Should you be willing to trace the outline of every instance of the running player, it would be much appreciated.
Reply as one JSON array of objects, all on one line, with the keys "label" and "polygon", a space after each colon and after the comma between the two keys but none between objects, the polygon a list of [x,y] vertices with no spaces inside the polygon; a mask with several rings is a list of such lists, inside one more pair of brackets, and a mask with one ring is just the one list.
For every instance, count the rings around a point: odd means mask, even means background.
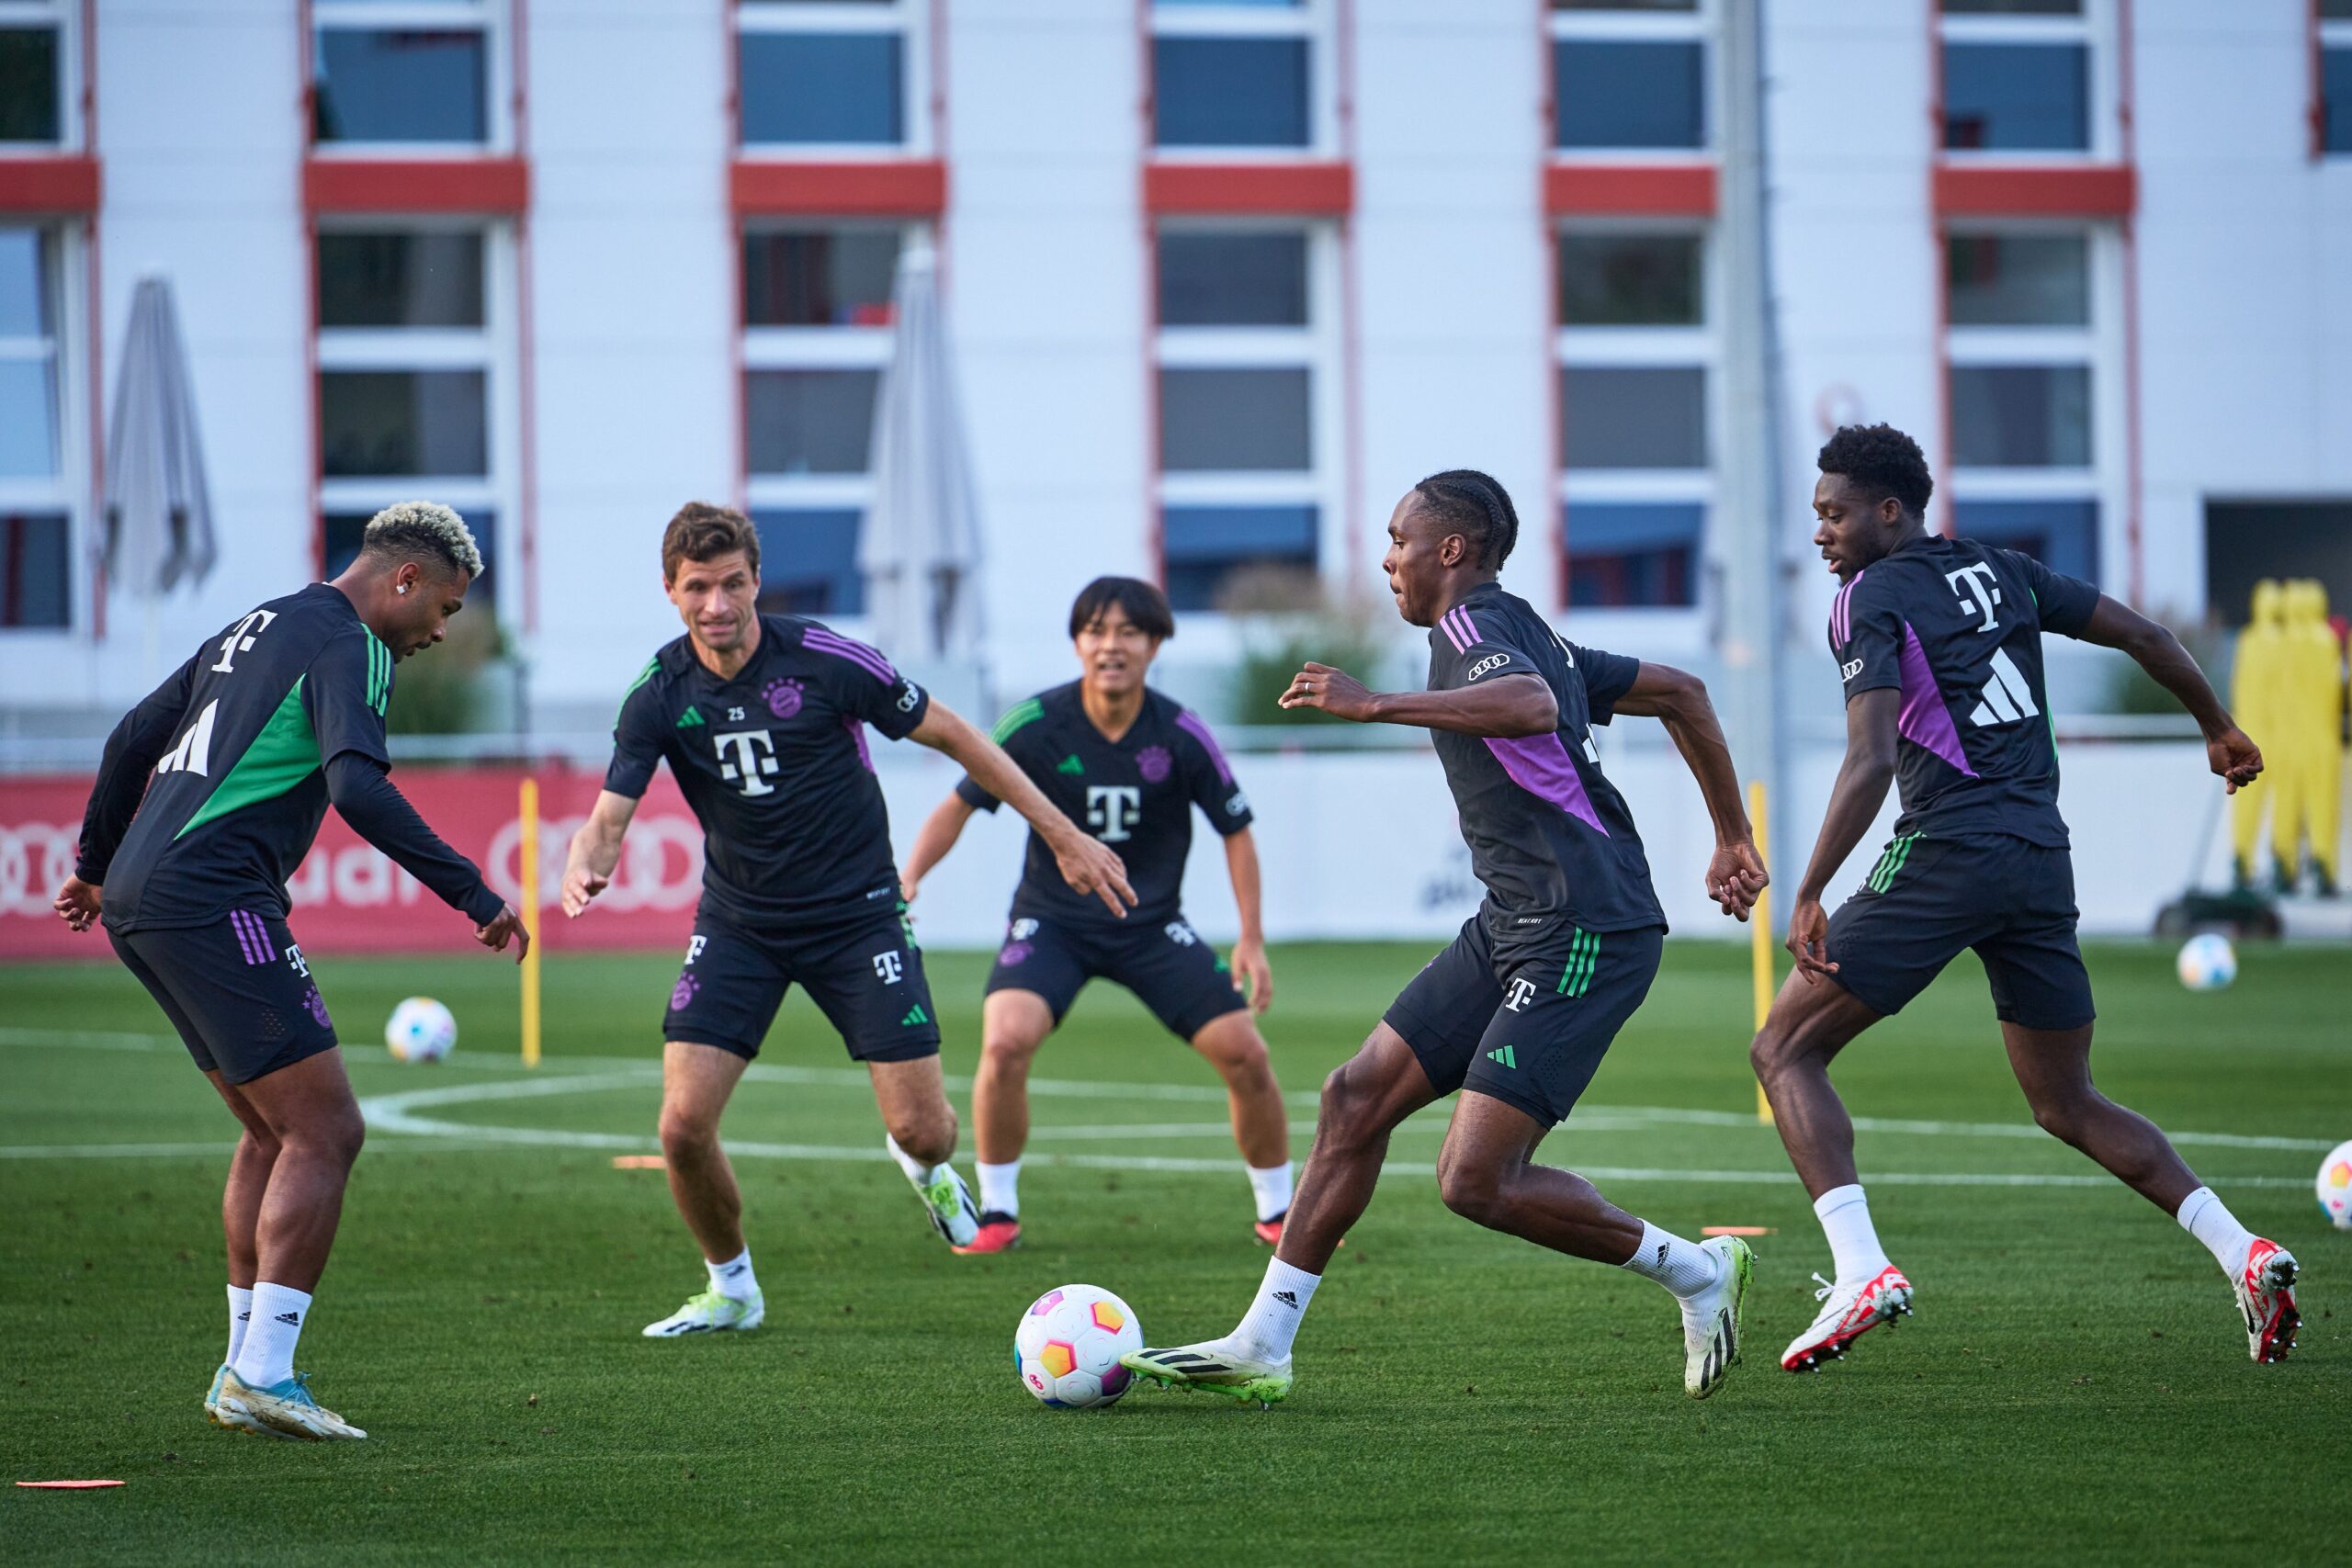
[{"label": "running player", "polygon": [[[1271,1247],[1278,1238],[1293,1185],[1285,1111],[1253,1013],[1264,1011],[1273,992],[1260,925],[1260,878],[1250,807],[1206,724],[1145,682],[1151,661],[1175,628],[1169,603],[1157,586],[1131,578],[1102,577],[1088,585],[1073,604],[1069,623],[1082,677],[1020,703],[1000,721],[993,737],[1057,807],[1120,852],[1141,901],[1125,924],[1065,887],[1047,843],[1032,832],[1006,937],[986,987],[981,1063],[973,1093],[982,1213],[978,1237],[964,1252],[1001,1252],[1021,1235],[1017,1180],[1029,1127],[1026,1080],[1034,1055],[1091,978],[1104,977],[1137,995],[1169,1030],[1202,1054],[1227,1082],[1233,1131],[1254,1194],[1257,1238]],[[1185,919],[1180,898],[1195,806],[1222,837],[1241,927],[1229,968]],[[925,820],[909,857],[903,886],[910,903],[922,878],[951,850],[975,810],[995,811],[999,800],[969,776]]]},{"label": "running player", "polygon": [[53,905],[77,932],[101,920],[119,957],[153,996],[242,1127],[223,1192],[231,1321],[229,1350],[204,1401],[212,1420],[236,1430],[311,1439],[357,1439],[367,1434],[317,1404],[291,1362],[335,1235],[345,1188],[365,1131],[324,1000],[288,923],[288,880],[311,848],[327,807],[469,921],[485,947],[528,946],[520,920],[467,860],[433,834],[389,780],[384,716],[396,663],[437,643],[483,565],[471,534],[447,507],[415,502],[385,509],[367,525],[359,556],[337,579],[256,606],[213,637],[119,723],[107,740],[84,824],[76,866]]},{"label": "running player", "polygon": [[609,883],[638,801],[665,758],[706,835],[705,886],[685,961],[664,1015],[664,1090],[659,1126],[673,1197],[707,1261],[709,1287],[642,1332],[650,1338],[757,1327],[765,1312],[741,1224],[741,1194],[718,1134],[721,1114],[793,982],[802,985],[870,1074],[889,1153],[912,1182],[935,1229],[954,1247],[968,1246],[978,1233],[978,1210],[951,1163],[958,1125],[944,1090],[935,1011],[899,894],[884,802],[863,737],[868,724],[891,739],[912,738],[946,754],[1028,818],[1054,848],[1060,872],[1078,897],[1099,897],[1115,916],[1134,901],[1117,855],[1064,818],[988,738],[897,671],[880,653],[806,618],[759,614],[759,538],[743,513],[693,502],[669,523],[661,547],[665,589],[687,631],[656,653],[623,699],[604,791],[571,845],[561,891],[566,914],[577,918]]},{"label": "running player", "polygon": [[[2294,1344],[2293,1258],[2240,1225],[2149,1121],[2099,1094],[2087,1067],[2095,1009],[2079,950],[2067,829],[2057,809],[2058,763],[2044,687],[2041,635],[2047,631],[2124,650],[2199,719],[2211,768],[2232,793],[2261,772],[2262,755],[2224,710],[2195,662],[2165,628],[2023,554],[1930,533],[1923,522],[1933,484],[1918,445],[1885,424],[1840,428],[1819,452],[1815,542],[1843,585],[1833,604],[1828,636],[1847,695],[1848,750],[1793,907],[1786,942],[1798,963],[1752,1044],[1752,1061],[1834,1253],[1835,1280],[1823,1281],[1819,1315],[1783,1352],[1787,1370],[1813,1371],[1871,1327],[1910,1312],[1913,1289],[1875,1235],[1853,1156],[1853,1126],[1827,1076],[1830,1061],[1861,1031],[1901,1009],[1965,948],[1983,961],[2012,1068],[2041,1127],[2082,1151],[2168,1213],[2209,1248],[2233,1284],[2256,1361],[2281,1360]],[[1822,909],[1824,889],[1874,820],[1892,780],[1903,811],[1868,879],[1831,919]]]},{"label": "running player", "polygon": [[1665,925],[1632,816],[1600,768],[1589,728],[1623,713],[1660,717],[1699,784],[1717,836],[1706,887],[1724,911],[1744,919],[1765,882],[1725,743],[1702,682],[1682,671],[1564,643],[1533,608],[1495,581],[1517,537],[1517,515],[1501,486],[1483,473],[1454,469],[1423,479],[1394,509],[1384,566],[1404,619],[1431,628],[1429,691],[1376,694],[1342,671],[1309,662],[1281,699],[1355,721],[1405,724],[1430,729],[1487,899],[1454,942],[1408,985],[1356,1055],[1326,1080],[1316,1139],[1274,1256],[1255,1300],[1234,1332],[1216,1341],[1130,1354],[1124,1364],[1151,1380],[1268,1404],[1288,1393],[1296,1326],[1336,1247],[1369,1202],[1394,1127],[1433,1100],[1462,1089],[1437,1167],[1442,1201],[1459,1215],[1559,1251],[1622,1267],[1666,1287],[1678,1300],[1685,1342],[1685,1392],[1706,1398],[1738,1359],[1740,1315],[1754,1261],[1746,1243],[1727,1236],[1695,1245],[1611,1206],[1581,1177],[1532,1161],[1544,1137],[1569,1113],[1615,1034],[1644,999],[1659,965]]}]

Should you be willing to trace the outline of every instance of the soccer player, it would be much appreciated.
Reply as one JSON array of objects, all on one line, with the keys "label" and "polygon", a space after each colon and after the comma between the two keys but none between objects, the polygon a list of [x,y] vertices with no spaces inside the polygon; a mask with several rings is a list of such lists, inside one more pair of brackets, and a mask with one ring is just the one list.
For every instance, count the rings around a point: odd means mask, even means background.
[{"label": "soccer player", "polygon": [[1676,670],[1565,643],[1532,607],[1496,581],[1518,536],[1517,514],[1500,484],[1476,470],[1449,470],[1422,480],[1394,509],[1384,566],[1404,620],[1431,629],[1428,691],[1375,694],[1341,670],[1308,662],[1280,700],[1355,720],[1430,728],[1486,898],[1454,942],[1406,987],[1357,1055],[1326,1080],[1315,1142],[1265,1280],[1237,1329],[1220,1340],[1130,1354],[1124,1364],[1152,1380],[1269,1404],[1290,1392],[1293,1337],[1335,1247],[1369,1202],[1393,1128],[1425,1104],[1462,1090],[1437,1166],[1442,1201],[1463,1217],[1567,1254],[1621,1267],[1662,1285],[1678,1299],[1685,1343],[1685,1392],[1706,1398],[1738,1360],[1740,1316],[1754,1262],[1746,1243],[1727,1236],[1695,1245],[1612,1206],[1584,1179],[1531,1158],[1548,1132],[1566,1117],[1657,975],[1666,925],[1626,803],[1601,773],[1589,730],[1621,713],[1660,717],[1699,784],[1716,832],[1707,891],[1724,910],[1743,919],[1766,882],[1721,730],[1701,682]]},{"label": "soccer player", "polygon": [[880,653],[808,619],[759,613],[759,539],[743,513],[697,502],[685,505],[667,525],[661,550],[665,590],[687,629],[653,656],[622,701],[605,789],[570,848],[561,893],[566,914],[577,918],[608,885],[638,801],[665,758],[706,835],[705,883],[686,959],[664,1018],[664,1089],[659,1127],[673,1196],[707,1263],[709,1287],[642,1332],[650,1338],[758,1327],[765,1312],[741,1226],[740,1191],[718,1134],[721,1114],[793,982],[802,985],[870,1074],[889,1153],[914,1185],[933,1226],[952,1247],[969,1246],[978,1232],[978,1210],[951,1160],[958,1130],[939,1065],[940,1027],[899,893],[883,795],[866,751],[865,725],[894,739],[911,738],[944,752],[1035,825],[1074,895],[1099,897],[1115,916],[1135,901],[1117,854],[1064,818],[987,737],[898,672]]},{"label": "soccer player", "polygon": [[345,1188],[364,1132],[326,1004],[288,925],[288,879],[309,852],[329,803],[361,835],[469,919],[487,948],[528,947],[519,916],[485,885],[475,865],[437,839],[389,781],[384,716],[397,663],[439,641],[483,565],[473,537],[455,513],[434,503],[388,507],[367,525],[359,556],[338,578],[254,607],[209,640],[118,725],[107,740],[83,827],[77,865],[53,904],[75,931],[102,921],[120,959],[153,996],[242,1127],[223,1192],[231,1321],[229,1350],[204,1401],[208,1416],[233,1430],[317,1440],[364,1438],[365,1432],[318,1404],[291,1362],[336,1233]]},{"label": "soccer player", "polygon": [[[982,1213],[978,1235],[965,1252],[1001,1252],[1020,1238],[1018,1178],[1029,1126],[1026,1079],[1035,1053],[1090,979],[1105,977],[1136,994],[1168,1029],[1206,1057],[1227,1083],[1233,1131],[1254,1194],[1258,1239],[1276,1242],[1293,1187],[1285,1110],[1254,1016],[1270,1003],[1273,990],[1260,923],[1260,878],[1250,806],[1206,724],[1145,683],[1152,660],[1175,629],[1170,606],[1157,586],[1127,577],[1101,577],[1085,587],[1073,604],[1069,623],[1082,677],[1024,700],[1001,720],[993,738],[1059,809],[1120,852],[1140,902],[1125,923],[1064,886],[1046,841],[1032,833],[1003,946],[987,983],[981,1063],[973,1091]],[[1242,930],[1229,968],[1185,919],[1180,898],[1195,806],[1222,837]],[[924,821],[906,865],[905,896],[911,903],[921,879],[950,851],[975,810],[995,811],[999,800],[969,776]]]},{"label": "soccer player", "polygon": [[[2041,639],[2045,631],[2124,650],[2199,721],[2211,769],[2232,792],[2257,776],[2263,761],[2177,639],[2164,627],[2023,554],[1929,532],[1923,522],[1933,484],[1918,445],[1883,424],[1840,428],[1819,452],[1814,541],[1841,582],[1828,632],[1847,696],[1848,750],[1791,916],[1787,942],[1798,964],[1753,1042],[1751,1056],[1789,1155],[1813,1199],[1835,1259],[1817,1317],[1783,1352],[1785,1369],[1813,1371],[1871,1328],[1910,1311],[1914,1289],[1876,1237],[1853,1156],[1853,1128],[1826,1069],[1846,1043],[1917,995],[1965,948],[1983,962],[2012,1068],[2041,1127],[2074,1145],[2165,1211],[2211,1250],[2236,1291],[2256,1361],[2282,1360],[2295,1338],[2294,1258],[2241,1225],[2150,1122],[2100,1094],[2087,1066],[2095,1009],[2079,950],[2067,829],[2057,809],[2058,762],[2044,686]],[[1903,813],[1864,884],[1830,919],[1821,905],[1825,888],[1877,816],[1890,781],[1897,784]]]}]

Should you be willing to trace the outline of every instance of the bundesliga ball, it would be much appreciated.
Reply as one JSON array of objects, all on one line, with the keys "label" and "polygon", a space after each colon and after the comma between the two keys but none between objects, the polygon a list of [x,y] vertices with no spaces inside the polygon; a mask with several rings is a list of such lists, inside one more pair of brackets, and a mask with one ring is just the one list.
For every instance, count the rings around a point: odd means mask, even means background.
[{"label": "bundesliga ball", "polygon": [[2218,990],[2231,985],[2237,974],[2237,958],[2230,941],[2221,933],[2208,931],[2194,936],[2182,945],[2177,959],[2177,972],[2183,986],[2194,991]]},{"label": "bundesliga ball", "polygon": [[445,1005],[430,998],[412,997],[397,1004],[386,1026],[386,1043],[392,1055],[400,1061],[412,1064],[435,1062],[448,1055],[457,1042],[458,1029],[454,1016]]},{"label": "bundesliga ball", "polygon": [[2352,1140],[2337,1145],[2323,1161],[2315,1180],[2315,1192],[2321,1209],[2335,1227],[2352,1231]]},{"label": "bundesliga ball", "polygon": [[1018,1323],[1015,1337],[1016,1360],[1023,1384],[1042,1404],[1056,1409],[1101,1407],[1115,1403],[1127,1390],[1133,1374],[1119,1362],[1122,1355],[1143,1348],[1144,1339],[1134,1311],[1112,1292],[1086,1284],[1069,1284],[1046,1292],[1028,1308]]}]

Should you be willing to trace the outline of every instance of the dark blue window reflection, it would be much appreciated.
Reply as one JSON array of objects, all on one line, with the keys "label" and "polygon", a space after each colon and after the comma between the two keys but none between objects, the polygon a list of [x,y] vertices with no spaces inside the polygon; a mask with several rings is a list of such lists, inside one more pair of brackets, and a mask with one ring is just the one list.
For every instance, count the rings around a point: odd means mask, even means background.
[{"label": "dark blue window reflection", "polygon": [[1955,150],[2081,151],[2089,149],[2088,49],[2081,44],[1954,43],[1943,47],[1944,146]]},{"label": "dark blue window reflection", "polygon": [[1706,145],[1705,51],[1697,41],[1635,41],[1563,39],[1554,42],[1555,146],[1565,149],[1696,149]]},{"label": "dark blue window reflection", "polygon": [[487,39],[479,28],[321,28],[315,38],[313,135],[318,143],[357,141],[479,143],[488,140]]},{"label": "dark blue window reflection", "polygon": [[1182,611],[1216,609],[1227,578],[1247,568],[1272,566],[1315,571],[1317,562],[1318,511],[1313,504],[1238,506],[1168,506],[1163,511],[1165,586],[1173,608]]},{"label": "dark blue window reflection", "polygon": [[1572,608],[1678,607],[1695,604],[1698,558],[1704,526],[1704,507],[1698,503],[1629,503],[1576,502],[1564,509],[1564,533],[1568,562],[1568,603]]},{"label": "dark blue window reflection", "polygon": [[2096,582],[2099,566],[2098,502],[2091,500],[1958,501],[1952,513],[1956,534],[1986,544],[2021,551],[2058,572]]},{"label": "dark blue window reflection", "polygon": [[857,565],[858,538],[864,513],[855,508],[761,508],[752,513],[761,544],[761,590],[758,607],[770,613],[818,615],[854,615],[863,613],[863,579]]},{"label": "dark blue window reflection", "polygon": [[901,143],[905,138],[902,39],[896,33],[771,33],[746,31],[739,39],[739,88],[742,138],[745,143]]},{"label": "dark blue window reflection", "polygon": [[1310,141],[1308,44],[1305,39],[1160,37],[1153,44],[1155,141],[1162,147],[1306,147]]}]

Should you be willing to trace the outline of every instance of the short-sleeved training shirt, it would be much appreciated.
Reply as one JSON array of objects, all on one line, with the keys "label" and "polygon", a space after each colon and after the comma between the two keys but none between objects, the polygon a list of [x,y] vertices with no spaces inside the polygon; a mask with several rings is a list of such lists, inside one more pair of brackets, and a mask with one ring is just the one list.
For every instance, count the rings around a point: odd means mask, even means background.
[{"label": "short-sleeved training shirt", "polygon": [[394,657],[364,624],[348,597],[330,584],[317,583],[252,609],[210,638],[150,701],[177,701],[183,716],[105,876],[103,915],[107,927],[120,931],[208,925],[235,909],[283,920],[290,909],[287,884],[312,845],[329,802],[324,766],[342,751],[355,751],[388,768],[384,716],[393,682]]},{"label": "short-sleeved training shirt", "polygon": [[[1119,854],[1139,903],[1122,922],[1096,897],[1074,894],[1061,877],[1053,852],[1033,830],[1028,839],[1023,875],[1014,897],[1012,914],[1086,926],[1119,927],[1171,920],[1181,912],[1181,885],[1192,840],[1192,811],[1196,807],[1218,833],[1228,837],[1251,824],[1250,807],[1206,723],[1173,700],[1148,688],[1136,720],[1115,743],[1099,731],[1084,711],[1078,682],[1040,692],[1009,710],[992,736],[1057,809]],[[967,775],[957,786],[958,796],[978,808],[993,811],[1000,803]]]},{"label": "short-sleeved training shirt", "polygon": [[1558,916],[1596,933],[1665,925],[1640,838],[1621,795],[1602,773],[1589,730],[1611,721],[1614,705],[1638,677],[1638,660],[1567,644],[1529,604],[1488,581],[1476,587],[1431,626],[1429,690],[1455,690],[1490,681],[1533,676],[1550,687],[1559,711],[1556,729],[1538,736],[1500,739],[1432,729],[1476,875],[1487,889],[1487,908],[1506,937],[1513,923],[1536,929]]},{"label": "short-sleeved training shirt", "polygon": [[899,892],[884,799],[866,750],[865,725],[898,740],[918,728],[929,708],[928,694],[898,673],[883,654],[807,618],[763,615],[759,647],[734,678],[723,681],[701,663],[686,636],[662,648],[622,700],[605,789],[634,799],[643,795],[658,762],[666,759],[706,835],[703,910],[752,927],[801,928],[896,907]]},{"label": "short-sleeved training shirt", "polygon": [[2067,848],[2069,834],[2057,808],[2058,763],[2044,682],[2041,632],[2079,636],[2100,598],[2095,585],[2054,572],[2019,552],[1929,534],[1907,541],[1848,581],[1833,603],[1828,631],[1847,699],[1877,688],[1901,691],[1897,776],[1902,812],[1896,831],[1944,838],[1987,834],[2014,836],[2046,847]]}]

